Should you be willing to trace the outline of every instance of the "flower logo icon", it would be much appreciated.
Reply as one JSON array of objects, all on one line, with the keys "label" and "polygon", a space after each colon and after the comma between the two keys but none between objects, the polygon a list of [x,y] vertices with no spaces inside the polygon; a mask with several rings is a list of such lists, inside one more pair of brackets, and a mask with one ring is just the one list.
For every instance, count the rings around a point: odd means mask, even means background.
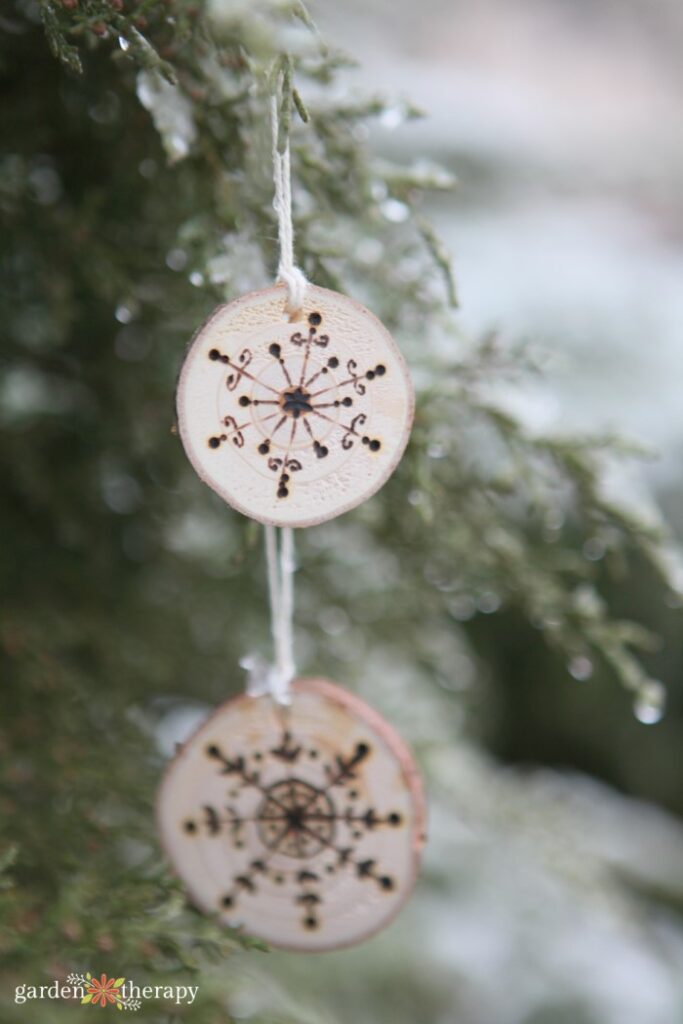
[{"label": "flower logo icon", "polygon": [[81,1003],[105,1006],[109,1003],[118,1005],[122,1009],[122,1001],[120,993],[120,989],[126,978],[110,979],[103,973],[99,980],[92,978]]},{"label": "flower logo icon", "polygon": [[104,1007],[112,1004],[119,1010],[127,1010],[134,1011],[140,1009],[141,1003],[139,999],[131,996],[123,991],[123,987],[126,981],[125,977],[113,978],[108,978],[106,974],[102,973],[99,980],[89,972],[85,974],[71,974],[67,979],[67,983],[80,986],[86,992],[81,998],[81,1005],[88,1005]]}]

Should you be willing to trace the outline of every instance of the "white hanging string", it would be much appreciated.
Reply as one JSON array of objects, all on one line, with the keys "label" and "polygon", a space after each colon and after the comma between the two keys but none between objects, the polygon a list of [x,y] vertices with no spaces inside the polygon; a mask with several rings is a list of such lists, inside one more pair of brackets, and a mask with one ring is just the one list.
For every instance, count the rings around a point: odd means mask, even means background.
[{"label": "white hanging string", "polygon": [[[295,552],[293,530],[287,526],[280,530],[280,542],[278,551],[278,530],[275,526],[265,525],[265,545],[272,635],[275,658],[274,664],[269,664],[257,655],[250,655],[242,659],[241,664],[248,672],[247,692],[254,697],[269,694],[280,706],[291,703],[291,682],[295,674],[293,634]],[[277,214],[280,255],[277,279],[283,282],[287,289],[287,309],[292,317],[301,310],[308,282],[303,273],[294,263],[294,233],[292,219],[290,153],[288,139],[281,153],[279,147],[279,125],[278,98],[275,93],[271,98],[271,115],[274,198],[273,204]]]},{"label": "white hanging string", "polygon": [[283,527],[281,533],[280,570],[281,592],[281,618],[278,628],[282,646],[280,672],[288,687],[295,673],[293,626],[294,602],[294,574],[296,570],[296,563],[294,543],[294,531],[288,527]]},{"label": "white hanging string", "polygon": [[292,220],[290,153],[289,141],[287,137],[282,153],[279,148],[279,124],[278,97],[276,93],[271,96],[271,118],[273,173],[275,193],[273,203],[278,219],[278,233],[280,254],[277,279],[285,284],[288,294],[287,309],[292,317],[301,310],[308,282],[302,271],[294,262],[294,232]]},{"label": "white hanging string", "polygon": [[[251,654],[241,659],[240,665],[248,671],[247,694],[257,697],[269,694],[278,705],[288,705],[291,701],[291,682],[295,675],[293,627],[295,558],[293,530],[287,527],[280,530],[267,524],[264,528],[265,548],[274,658],[274,663],[269,663],[259,655]],[[278,532],[280,536],[280,542],[278,547]]]}]

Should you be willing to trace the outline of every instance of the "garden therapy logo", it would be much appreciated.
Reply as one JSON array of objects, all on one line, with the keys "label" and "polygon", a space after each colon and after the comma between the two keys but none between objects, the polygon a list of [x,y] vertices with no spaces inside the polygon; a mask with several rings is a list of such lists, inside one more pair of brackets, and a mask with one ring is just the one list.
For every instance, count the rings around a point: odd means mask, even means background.
[{"label": "garden therapy logo", "polygon": [[104,973],[100,975],[99,979],[90,972],[84,974],[76,973],[69,974],[63,983],[56,980],[50,984],[37,986],[24,984],[16,986],[14,1000],[16,1004],[23,1004],[30,1000],[58,999],[69,1000],[79,1000],[81,1004],[102,1007],[110,1006],[122,1011],[138,1011],[144,1001],[154,999],[172,1002],[177,1006],[182,1004],[192,1005],[199,991],[199,986],[165,985],[148,985],[140,986],[125,977],[110,978]]},{"label": "garden therapy logo", "polygon": [[141,1006],[141,1000],[127,993],[127,989],[138,987],[126,982],[125,978],[110,979],[103,973],[98,981],[89,971],[84,975],[72,974],[67,977],[67,983],[76,988],[86,990],[80,1000],[82,1005],[90,1004],[94,1006],[99,1005],[103,1007],[107,1005],[114,1005],[120,1010],[137,1011]]}]

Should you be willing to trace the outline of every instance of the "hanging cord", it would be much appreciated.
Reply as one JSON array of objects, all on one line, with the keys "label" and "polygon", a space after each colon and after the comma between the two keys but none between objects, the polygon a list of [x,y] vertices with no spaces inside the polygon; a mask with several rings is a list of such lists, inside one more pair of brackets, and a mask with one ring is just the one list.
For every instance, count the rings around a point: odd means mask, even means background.
[{"label": "hanging cord", "polygon": [[277,279],[285,284],[288,294],[287,309],[291,317],[298,313],[302,307],[308,282],[302,271],[294,262],[294,232],[292,219],[291,177],[289,135],[287,131],[282,139],[279,111],[278,83],[284,84],[284,88],[289,88],[288,80],[281,82],[283,76],[279,74],[275,86],[270,102],[272,141],[273,174],[275,191],[273,204],[278,220],[278,234],[280,254]]},{"label": "hanging cord", "polygon": [[278,692],[273,694],[280,703],[290,703],[289,687],[295,671],[293,644],[294,576],[295,566],[293,532],[291,528],[282,528],[280,532],[280,551],[277,551],[276,527],[265,526],[266,550],[271,611],[271,625],[275,654],[275,688]]},{"label": "hanging cord", "polygon": [[291,704],[291,682],[296,672],[293,645],[294,573],[296,569],[293,530],[288,527],[280,529],[280,542],[278,551],[278,529],[267,524],[264,529],[267,574],[271,619],[271,629],[275,659],[273,665],[258,655],[251,654],[241,659],[240,665],[248,671],[247,694],[257,697],[269,694],[278,705]]},{"label": "hanging cord", "polygon": [[[293,634],[295,552],[293,530],[287,526],[280,530],[280,542],[278,551],[278,528],[267,524],[264,528],[268,584],[275,664],[270,665],[257,655],[250,655],[242,659],[241,664],[248,672],[247,692],[254,697],[269,694],[279,705],[288,705],[291,701],[291,682],[295,674]],[[294,263],[294,233],[292,224],[290,150],[287,134],[283,145],[280,136],[277,84],[271,99],[271,114],[274,197],[273,203],[277,214],[280,257],[277,277],[287,288],[287,309],[291,318],[301,310],[308,282],[304,274]]]}]

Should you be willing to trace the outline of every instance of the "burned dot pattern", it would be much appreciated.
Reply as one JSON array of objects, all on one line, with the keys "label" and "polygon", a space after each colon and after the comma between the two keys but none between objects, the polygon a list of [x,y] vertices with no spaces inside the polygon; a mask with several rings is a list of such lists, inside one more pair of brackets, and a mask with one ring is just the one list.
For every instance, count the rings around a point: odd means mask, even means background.
[{"label": "burned dot pattern", "polygon": [[[357,405],[363,406],[368,384],[385,376],[387,368],[381,363],[362,372],[354,359],[347,359],[345,371],[333,380],[323,379],[340,368],[340,357],[326,354],[322,365],[313,358],[316,349],[327,350],[331,344],[330,335],[317,331],[324,318],[316,311],[308,316],[308,332],[293,331],[286,347],[272,341],[267,347],[268,354],[281,369],[280,387],[253,371],[253,352],[247,348],[242,350],[234,361],[218,349],[210,349],[208,359],[230,369],[225,382],[230,391],[249,388],[249,393],[240,393],[236,399],[239,409],[250,409],[251,418],[242,422],[232,415],[224,415],[221,425],[223,432],[208,437],[208,448],[215,450],[227,441],[240,448],[251,443],[249,438],[254,433],[266,439],[254,441],[256,452],[265,458],[268,469],[275,474],[274,485],[278,502],[290,498],[294,484],[293,474],[305,471],[303,455],[311,452],[317,460],[325,459],[336,444],[348,452],[358,441],[369,454],[377,454],[382,448],[382,438],[370,436],[362,430],[368,419],[368,411],[360,411],[349,419],[331,417],[330,410],[351,410]],[[326,430],[324,443],[319,434],[321,426]],[[290,455],[296,445],[297,457]]]},{"label": "burned dot pattern", "polygon": [[[274,853],[297,860],[313,861],[320,855],[326,855],[328,862],[321,868],[328,876],[342,866],[355,873],[358,878],[373,881],[381,891],[393,890],[394,882],[391,876],[382,873],[375,858],[358,859],[352,846],[338,845],[339,825],[344,824],[352,839],[360,840],[366,832],[381,828],[395,828],[401,825],[401,816],[393,811],[383,815],[371,806],[360,812],[336,802],[339,797],[358,798],[358,790],[346,788],[347,782],[360,776],[362,764],[371,757],[372,749],[369,743],[361,741],[348,754],[338,753],[325,768],[324,782],[318,787],[291,774],[265,787],[262,783],[260,772],[253,770],[249,762],[264,761],[261,752],[232,757],[215,743],[206,747],[206,757],[219,763],[218,771],[223,775],[234,776],[238,781],[237,795],[241,789],[259,793],[260,800],[252,816],[240,815],[232,805],[223,818],[214,807],[204,807],[204,835],[217,836],[227,834],[237,849],[243,848],[242,834],[247,823],[254,823],[259,840],[266,853],[251,862],[248,870],[235,875],[230,892],[222,895],[219,902],[223,907],[236,908],[241,897],[257,891],[258,875],[270,875],[269,861]],[[324,895],[314,886],[321,881],[320,867],[297,870],[294,877],[299,887],[292,896],[295,907],[305,906],[305,913],[300,922],[305,928],[317,927],[324,904]],[[305,754],[303,745],[285,728],[278,744],[268,752],[272,758],[292,766],[292,771]],[[278,871],[271,878],[277,884],[283,884],[286,878]],[[307,751],[309,758],[317,759],[320,753],[316,748]],[[199,833],[195,822],[191,830],[192,834]]]},{"label": "burned dot pattern", "polygon": [[[412,388],[402,358],[390,336],[368,311],[342,296],[311,287],[311,307],[302,320],[289,324],[281,312],[270,328],[257,317],[242,317],[239,330],[230,331],[231,307],[222,307],[196,338],[181,370],[177,396],[179,434],[199,475],[232,505],[259,520],[280,525],[304,526],[327,520],[370,497],[392,473],[407,441],[413,410]],[[230,305],[251,302],[251,296]]]},{"label": "burned dot pattern", "polygon": [[[355,738],[335,743],[310,726],[304,715],[299,723],[296,697],[290,716],[274,729],[265,709],[267,725],[257,744],[250,725],[251,744],[234,724],[228,729],[205,727],[211,734],[194,747],[195,769],[207,783],[191,790],[187,807],[173,795],[166,802],[166,828],[173,830],[172,845],[179,843],[191,860],[196,850],[198,877],[192,880],[214,894],[201,900],[207,910],[225,913],[229,924],[243,924],[247,931],[289,948],[333,948],[342,915],[345,930],[342,945],[350,941],[348,916],[354,906],[373,908],[369,918],[381,920],[393,913],[412,884],[419,825],[414,794],[392,767],[392,756],[370,727]],[[385,773],[396,780],[387,794],[372,781],[374,773]],[[269,929],[268,914],[278,915],[276,934]],[[258,702],[244,699],[251,717]],[[367,915],[358,914],[364,930],[368,927]],[[339,725],[339,709],[330,720]]]}]

